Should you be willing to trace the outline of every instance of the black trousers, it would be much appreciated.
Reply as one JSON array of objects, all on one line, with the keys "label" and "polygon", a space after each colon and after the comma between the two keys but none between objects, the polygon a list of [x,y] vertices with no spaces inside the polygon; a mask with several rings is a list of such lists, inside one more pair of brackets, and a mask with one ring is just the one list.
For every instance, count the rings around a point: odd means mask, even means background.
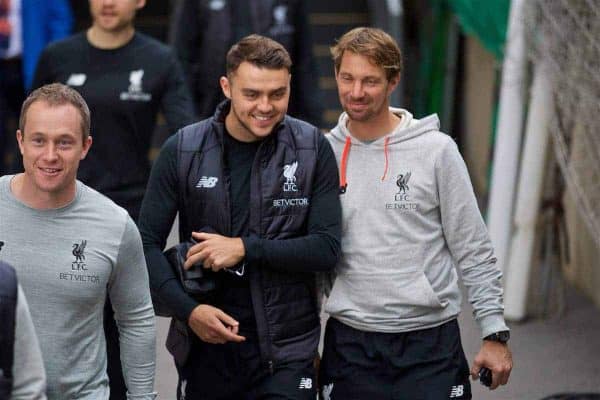
[{"label": "black trousers", "polygon": [[471,399],[471,389],[469,379],[469,369],[461,344],[458,323],[454,320],[434,328],[402,333],[380,333],[360,331],[341,323],[333,318],[329,318],[326,329],[322,360],[320,370],[321,399],[326,400],[332,399],[359,400],[369,399],[412,400]]},{"label": "black trousers", "polygon": [[[107,374],[109,379],[110,395],[109,400],[127,400],[126,396],[127,388],[124,379],[120,357],[120,350],[119,333],[114,316],[114,312],[108,295],[105,302],[104,317],[104,327],[107,350]],[[141,204],[134,204],[129,207],[124,207],[135,222],[137,220]]]},{"label": "black trousers", "polygon": [[107,350],[107,374],[109,379],[110,395],[109,400],[126,400],[126,392],[127,390],[123,376],[120,355],[119,333],[114,316],[114,312],[108,296],[105,303],[104,318],[104,327]]},{"label": "black trousers", "polygon": [[317,393],[314,359],[275,364],[272,373],[260,359],[258,342],[246,334],[247,340],[242,343],[210,344],[203,342],[196,338],[189,359],[183,367],[178,368],[179,378],[177,398],[181,400],[250,400],[259,399],[264,400],[271,399],[314,400]]}]

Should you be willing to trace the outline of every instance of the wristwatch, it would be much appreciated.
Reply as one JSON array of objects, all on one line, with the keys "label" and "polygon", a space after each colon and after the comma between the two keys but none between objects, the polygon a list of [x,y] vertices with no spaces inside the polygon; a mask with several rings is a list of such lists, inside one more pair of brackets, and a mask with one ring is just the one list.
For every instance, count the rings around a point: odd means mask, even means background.
[{"label": "wristwatch", "polygon": [[501,331],[493,333],[485,337],[484,338],[483,340],[500,342],[503,343],[507,343],[510,338],[510,333],[507,329],[506,331]]}]

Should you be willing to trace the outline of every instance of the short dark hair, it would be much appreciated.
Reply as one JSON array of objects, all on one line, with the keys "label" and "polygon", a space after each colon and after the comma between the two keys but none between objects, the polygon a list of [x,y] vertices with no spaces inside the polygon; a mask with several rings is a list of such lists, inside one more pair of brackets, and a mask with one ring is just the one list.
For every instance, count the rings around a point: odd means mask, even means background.
[{"label": "short dark hair", "polygon": [[394,77],[400,75],[402,68],[402,54],[395,40],[385,32],[377,28],[363,27],[358,27],[348,32],[341,37],[335,45],[330,48],[336,71],[339,71],[344,52],[347,51],[364,56],[371,60],[375,64],[385,70],[388,81]]},{"label": "short dark hair", "polygon": [[257,34],[253,34],[243,38],[231,47],[226,56],[226,72],[228,76],[236,71],[242,62],[248,62],[258,67],[270,69],[287,69],[289,73],[291,70],[292,62],[288,52],[281,44],[269,38]]},{"label": "short dark hair", "polygon": [[31,105],[37,101],[42,101],[52,106],[57,106],[69,104],[75,107],[79,112],[81,119],[82,140],[84,141],[89,137],[90,131],[90,111],[87,104],[81,95],[75,90],[61,83],[52,83],[41,87],[35,90],[27,97],[22,106],[19,122],[19,129],[23,135],[26,122],[26,114]]}]

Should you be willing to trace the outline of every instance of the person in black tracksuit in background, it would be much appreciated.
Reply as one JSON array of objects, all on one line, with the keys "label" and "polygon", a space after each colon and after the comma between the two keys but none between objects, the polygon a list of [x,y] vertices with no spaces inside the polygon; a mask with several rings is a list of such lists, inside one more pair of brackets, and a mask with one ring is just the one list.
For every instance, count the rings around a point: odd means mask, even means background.
[{"label": "person in black tracksuit in background", "polygon": [[[34,89],[51,82],[61,82],[74,88],[84,97],[91,110],[91,132],[94,138],[94,146],[79,168],[78,179],[105,195],[127,210],[133,219],[137,220],[150,170],[148,155],[151,146],[158,113],[162,110],[171,133],[195,120],[192,100],[181,68],[172,50],[167,46],[134,30],[135,13],[145,5],[145,0],[116,0],[109,2],[98,0],[89,0],[92,25],[88,30],[52,44],[43,51],[37,66],[33,83]],[[111,400],[125,399],[126,391],[120,365],[118,334],[111,305],[107,302],[105,320],[108,355],[108,369],[111,391]]]},{"label": "person in black tracksuit in background", "polygon": [[[179,374],[178,398],[199,399],[248,399],[261,398],[314,399],[316,394],[314,361],[320,334],[320,323],[315,284],[315,272],[332,270],[340,254],[341,215],[338,194],[338,176],[335,159],[330,146],[316,127],[286,115],[290,89],[290,59],[286,50],[276,42],[260,35],[250,35],[234,45],[227,54],[227,76],[219,79],[227,100],[219,105],[213,117],[186,127],[167,140],[153,167],[139,221],[153,293],[171,310],[176,321],[187,328],[192,347],[186,357],[175,356]],[[186,293],[162,252],[177,211],[180,215],[180,241],[198,241],[187,254],[186,268],[196,264],[213,271],[219,286],[211,301],[201,303]]]},{"label": "person in black tracksuit in background", "polygon": [[292,70],[292,91],[289,104],[288,114],[320,127],[322,123],[322,110],[317,83],[317,68],[312,52],[313,43],[307,19],[306,2],[299,0],[180,0],[174,14],[171,26],[171,40],[179,58],[191,87],[198,115],[202,119],[210,117],[219,103],[224,99],[218,80],[225,72],[225,67],[222,61],[232,44],[253,32],[270,38],[282,44],[290,54],[293,63]]},{"label": "person in black tracksuit in background", "polygon": [[190,96],[182,70],[171,48],[135,30],[133,23],[136,11],[144,5],[144,0],[117,0],[110,2],[90,0],[90,9],[94,23],[89,29],[50,45],[43,52],[35,72],[33,89],[48,83],[59,82],[69,85],[80,92],[88,104],[92,113],[91,128],[95,147],[81,164],[78,178],[128,210],[133,219],[137,219],[150,169],[148,158],[158,113],[162,111],[171,132],[196,121]]}]

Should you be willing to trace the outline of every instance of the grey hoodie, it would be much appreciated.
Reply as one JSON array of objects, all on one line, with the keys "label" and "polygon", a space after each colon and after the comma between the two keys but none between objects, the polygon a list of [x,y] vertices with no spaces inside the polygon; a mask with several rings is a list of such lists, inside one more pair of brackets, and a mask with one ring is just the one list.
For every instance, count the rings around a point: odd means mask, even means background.
[{"label": "grey hoodie", "polygon": [[325,305],[325,311],[340,321],[359,330],[382,332],[401,332],[434,327],[457,317],[460,311],[461,297],[456,266],[460,269],[463,281],[468,290],[468,298],[474,309],[474,315],[484,337],[491,333],[507,329],[503,316],[501,276],[487,231],[478,208],[466,167],[454,141],[439,130],[439,120],[434,114],[418,121],[406,110],[389,108],[403,119],[395,130],[372,143],[364,143],[354,138],[346,128],[348,117],[343,112],[336,127],[327,135],[340,166],[346,147],[345,168],[340,167],[340,177],[347,180],[347,190],[341,197],[343,213],[342,242],[343,256],[336,268],[336,278]]}]

